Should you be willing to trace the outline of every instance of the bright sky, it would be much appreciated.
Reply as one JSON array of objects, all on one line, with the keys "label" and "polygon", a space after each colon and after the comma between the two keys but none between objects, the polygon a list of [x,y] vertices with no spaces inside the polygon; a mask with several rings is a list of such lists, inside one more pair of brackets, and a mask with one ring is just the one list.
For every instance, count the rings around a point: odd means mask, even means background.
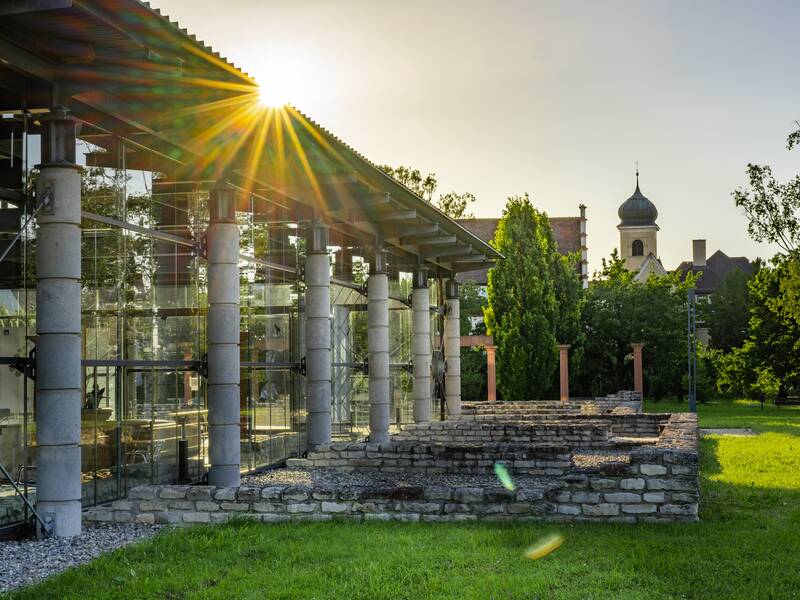
[{"label": "bright sky", "polygon": [[800,172],[800,151],[786,152],[785,139],[800,115],[800,79],[798,75],[800,2],[763,0],[743,2],[567,1],[492,1],[256,0],[153,0],[153,4],[252,75],[280,99],[289,101],[377,163],[407,164],[438,175],[441,191],[473,192],[478,198],[476,216],[498,216],[508,195],[526,192],[551,216],[575,215],[581,202],[588,206],[589,258],[593,271],[618,243],[616,208],[634,191],[634,162],[639,160],[642,190],[660,209],[659,255],[668,270],[691,256],[691,239],[707,238],[709,254],[718,248],[731,255],[770,256],[775,250],[748,240],[745,219],[732,204],[731,191],[744,184],[747,162],[770,163],[782,180]]}]

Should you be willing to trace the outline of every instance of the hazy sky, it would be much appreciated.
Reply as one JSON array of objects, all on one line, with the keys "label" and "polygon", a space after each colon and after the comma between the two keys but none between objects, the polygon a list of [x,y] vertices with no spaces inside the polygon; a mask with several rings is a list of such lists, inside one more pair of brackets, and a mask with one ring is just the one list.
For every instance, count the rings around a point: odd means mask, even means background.
[{"label": "hazy sky", "polygon": [[589,258],[593,271],[618,243],[617,208],[634,190],[634,162],[639,160],[642,190],[660,209],[659,255],[668,270],[691,256],[691,239],[705,237],[710,253],[718,248],[731,255],[768,256],[775,250],[748,240],[744,218],[732,204],[731,191],[745,183],[744,170],[748,162],[770,163],[782,180],[800,171],[800,151],[786,152],[785,138],[800,115],[800,34],[800,2],[498,1],[385,1],[153,0],[158,7],[268,87],[274,82],[277,92],[375,162],[410,165],[438,174],[441,191],[469,191],[477,195],[476,216],[499,216],[507,196],[527,192],[550,216],[575,215],[581,202],[588,206]]}]

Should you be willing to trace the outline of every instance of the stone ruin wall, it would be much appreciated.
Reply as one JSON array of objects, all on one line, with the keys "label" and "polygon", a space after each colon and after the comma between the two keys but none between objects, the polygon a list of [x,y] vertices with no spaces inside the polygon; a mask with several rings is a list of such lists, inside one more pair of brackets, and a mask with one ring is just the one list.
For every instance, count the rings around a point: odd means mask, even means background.
[{"label": "stone ruin wall", "polygon": [[505,463],[514,477],[542,473],[545,477],[536,489],[518,489],[423,486],[354,486],[325,489],[293,485],[258,488],[215,488],[207,486],[144,486],[132,489],[128,499],[85,511],[86,521],[160,523],[179,525],[225,521],[234,517],[270,522],[342,519],[361,521],[380,520],[415,521],[498,521],[525,520],[634,522],[695,521],[698,517],[699,498],[696,415],[677,413],[664,420],[657,442],[632,449],[625,460],[607,462],[591,467],[575,467],[568,446],[537,447],[491,444],[487,448],[403,443],[380,446],[365,443],[333,445],[311,455],[297,466],[352,469],[356,471],[423,470],[428,473],[453,472],[490,472],[498,459]]},{"label": "stone ruin wall", "polygon": [[641,395],[636,392],[620,392],[605,397],[591,398],[571,398],[565,401],[545,401],[539,400],[504,402],[490,402],[486,401],[466,402],[462,403],[462,415],[458,418],[468,415],[492,414],[497,415],[521,413],[538,415],[545,414],[607,414],[612,412],[629,414],[642,412],[642,406]]},{"label": "stone ruin wall", "polygon": [[670,417],[670,413],[574,415],[532,415],[528,413],[510,413],[501,415],[488,414],[453,420],[434,422],[427,425],[407,425],[392,438],[398,441],[429,441],[437,443],[495,441],[514,441],[534,443],[558,443],[584,445],[603,445],[615,437],[628,438],[658,438]]}]

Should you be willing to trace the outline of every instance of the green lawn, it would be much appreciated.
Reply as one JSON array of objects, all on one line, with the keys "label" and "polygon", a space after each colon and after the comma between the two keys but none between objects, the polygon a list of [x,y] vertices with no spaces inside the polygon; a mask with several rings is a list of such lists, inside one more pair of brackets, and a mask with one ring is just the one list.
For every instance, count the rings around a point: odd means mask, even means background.
[{"label": "green lawn", "polygon": [[[14,598],[44,599],[49,598],[344,598],[385,599],[460,598],[478,599],[587,598],[800,598],[800,409],[768,408],[762,413],[755,403],[700,405],[700,423],[707,427],[751,427],[763,434],[754,438],[715,437],[704,439],[701,446],[703,502],[700,523],[668,525],[569,525],[525,524],[506,526],[485,524],[363,524],[329,523],[294,525],[234,524],[163,533],[154,540],[110,554],[92,563],[15,594]],[[523,557],[527,545],[554,529],[564,534],[564,546],[535,563]],[[653,404],[649,410],[673,410],[677,405]]]}]

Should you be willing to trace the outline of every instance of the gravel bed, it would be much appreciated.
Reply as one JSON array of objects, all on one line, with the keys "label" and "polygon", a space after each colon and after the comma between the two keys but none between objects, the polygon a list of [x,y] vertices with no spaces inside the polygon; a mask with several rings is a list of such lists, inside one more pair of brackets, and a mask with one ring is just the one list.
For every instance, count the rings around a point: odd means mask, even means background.
[{"label": "gravel bed", "polygon": [[[311,469],[285,468],[266,471],[258,474],[243,477],[242,486],[262,487],[282,485],[307,485],[322,489],[335,489],[341,487],[379,487],[383,486],[460,487],[495,488],[502,486],[493,474],[472,474],[446,473],[440,474],[373,472],[347,472],[325,468]],[[525,489],[542,488],[553,481],[531,476],[519,476],[513,478],[517,487]]]},{"label": "gravel bed", "polygon": [[69,538],[54,538],[38,540],[34,538],[10,541],[0,541],[0,595],[15,588],[35,582],[81,564],[86,563],[103,554],[131,543],[152,537],[161,527],[155,526],[120,524],[95,526],[85,524],[82,534]]}]

